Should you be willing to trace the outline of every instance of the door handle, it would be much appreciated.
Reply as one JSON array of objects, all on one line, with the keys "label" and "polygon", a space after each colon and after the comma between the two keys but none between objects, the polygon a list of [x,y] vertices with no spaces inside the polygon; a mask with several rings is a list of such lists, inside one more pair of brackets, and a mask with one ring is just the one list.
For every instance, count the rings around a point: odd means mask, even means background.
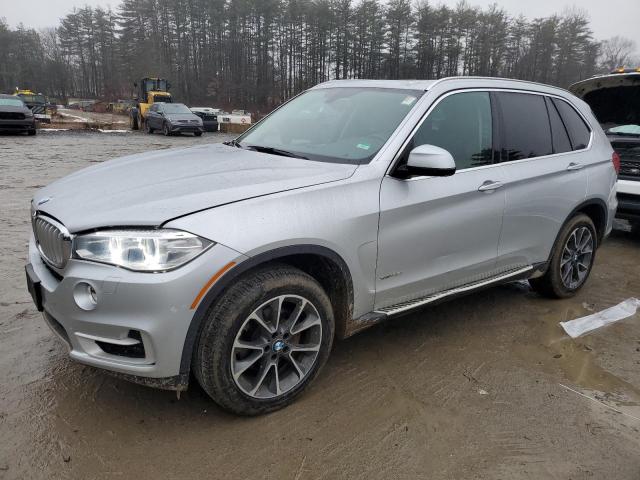
[{"label": "door handle", "polygon": [[574,171],[582,169],[585,166],[579,163],[577,163],[572,162],[567,166],[566,170],[569,171]]},{"label": "door handle", "polygon": [[503,186],[503,182],[487,180],[478,188],[478,191],[482,191],[481,192],[497,190]]}]

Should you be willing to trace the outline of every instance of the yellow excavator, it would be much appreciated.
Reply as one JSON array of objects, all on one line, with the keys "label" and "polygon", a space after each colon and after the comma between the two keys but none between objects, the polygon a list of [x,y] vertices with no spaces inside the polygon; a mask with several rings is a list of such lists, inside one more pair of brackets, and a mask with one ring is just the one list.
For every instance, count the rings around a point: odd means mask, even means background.
[{"label": "yellow excavator", "polygon": [[134,86],[137,90],[136,105],[130,109],[130,126],[132,130],[143,129],[146,113],[152,104],[161,102],[166,103],[172,103],[172,97],[169,91],[171,85],[166,79],[156,78],[144,78],[138,83],[134,83]]}]

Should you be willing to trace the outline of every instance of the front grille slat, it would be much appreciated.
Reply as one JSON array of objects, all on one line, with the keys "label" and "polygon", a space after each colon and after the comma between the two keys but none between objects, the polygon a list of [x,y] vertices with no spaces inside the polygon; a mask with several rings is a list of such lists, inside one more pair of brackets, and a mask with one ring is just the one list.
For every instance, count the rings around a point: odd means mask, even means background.
[{"label": "front grille slat", "polygon": [[18,120],[24,120],[26,116],[22,113],[16,112],[0,112],[0,119],[9,119],[9,120],[13,119]]},{"label": "front grille slat", "polygon": [[49,220],[42,216],[37,216],[34,222],[34,234],[37,246],[44,261],[51,266],[55,268],[63,268],[70,257],[71,251],[71,238],[62,225],[58,226],[53,220]]},{"label": "front grille slat", "polygon": [[640,180],[640,139],[634,139],[612,140],[611,144],[620,157],[620,167],[619,176],[623,179]]},{"label": "front grille slat", "polygon": [[620,166],[620,170],[619,174],[621,175],[640,178],[640,161],[634,162],[621,160]]}]

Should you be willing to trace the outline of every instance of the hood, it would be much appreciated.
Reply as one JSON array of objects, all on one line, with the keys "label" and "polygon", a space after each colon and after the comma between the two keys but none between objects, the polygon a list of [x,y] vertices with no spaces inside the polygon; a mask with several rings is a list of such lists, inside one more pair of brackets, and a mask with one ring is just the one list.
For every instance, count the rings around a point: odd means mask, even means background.
[{"label": "hood", "polygon": [[169,114],[165,114],[165,118],[169,119],[170,121],[174,122],[182,120],[200,120],[200,117],[192,113],[167,113]]},{"label": "hood", "polygon": [[0,112],[25,113],[25,114],[31,110],[28,107],[24,106],[0,105],[0,106]]},{"label": "hood", "polygon": [[570,87],[571,92],[586,102],[591,108],[599,123],[606,129],[623,125],[640,125],[640,73],[630,73],[628,74],[615,74],[591,78],[577,83]]},{"label": "hood", "polygon": [[84,169],[61,179],[38,191],[33,200],[37,209],[54,217],[65,225],[71,233],[95,228],[117,226],[158,226],[171,219],[198,211],[246,199],[313,185],[346,179],[354,173],[358,165],[326,163],[272,155],[218,144],[190,148],[155,151],[121,158]]}]

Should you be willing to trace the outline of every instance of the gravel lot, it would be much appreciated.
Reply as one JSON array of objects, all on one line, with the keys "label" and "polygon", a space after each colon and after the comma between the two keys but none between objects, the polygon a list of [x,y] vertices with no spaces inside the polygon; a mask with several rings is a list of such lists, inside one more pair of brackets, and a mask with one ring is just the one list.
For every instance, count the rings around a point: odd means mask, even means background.
[{"label": "gravel lot", "polygon": [[557,323],[604,309],[630,297],[640,297],[640,239],[633,237],[622,222],[598,253],[591,279],[576,298],[559,301],[544,300],[531,292],[525,282],[498,287],[382,324],[336,345],[327,366],[310,390],[289,408],[260,418],[238,418],[220,411],[195,384],[178,401],[175,394],[131,384],[70,361],[62,344],[54,337],[33,306],[25,287],[24,270],[29,224],[29,200],[37,188],[93,162],[146,150],[223,141],[221,134],[205,134],[202,138],[149,136],[139,133],[41,132],[35,137],[0,136],[0,227],[2,278],[0,285],[0,478],[5,479],[217,478],[508,479],[640,479],[640,314],[574,341],[565,335]]}]

